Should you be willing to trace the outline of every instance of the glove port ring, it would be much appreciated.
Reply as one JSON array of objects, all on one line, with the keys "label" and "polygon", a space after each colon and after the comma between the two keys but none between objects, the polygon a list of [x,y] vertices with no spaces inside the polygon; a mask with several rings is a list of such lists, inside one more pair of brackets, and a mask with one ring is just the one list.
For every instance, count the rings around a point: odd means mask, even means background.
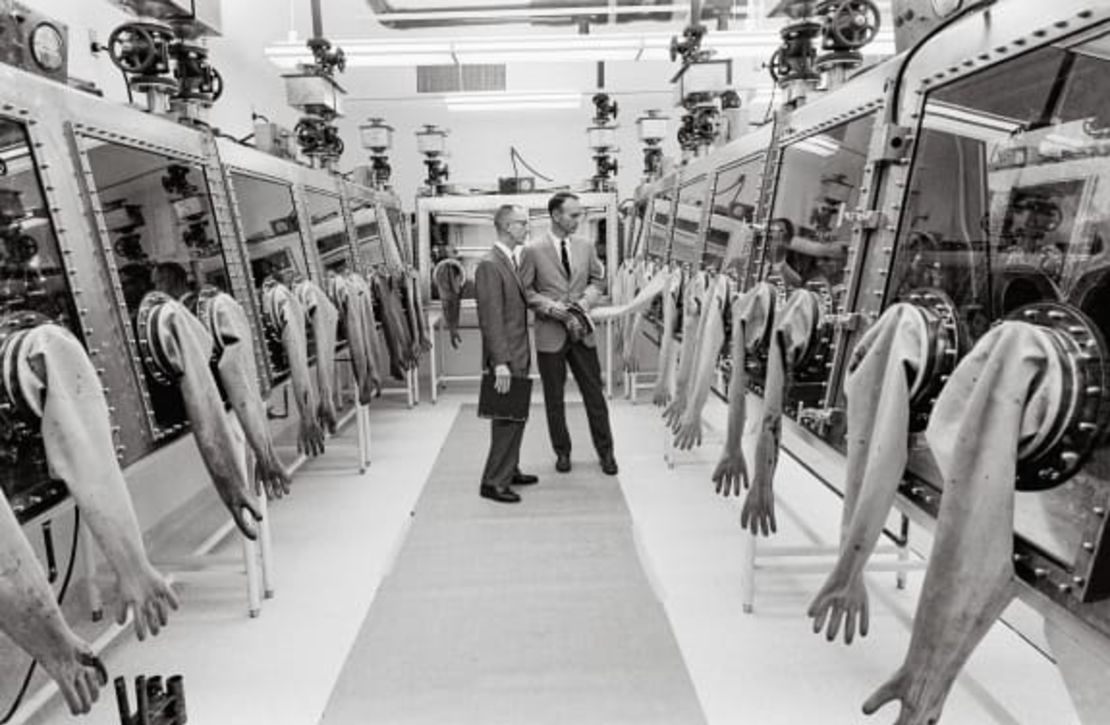
[{"label": "glove port ring", "polygon": [[1059,486],[1077,473],[1089,458],[1110,421],[1110,358],[1105,341],[1094,322],[1081,311],[1067,304],[1047,302],[1032,304],[1015,310],[1008,318],[1049,328],[1053,334],[1053,342],[1062,358],[1064,378],[1061,394],[1062,402],[1050,424],[1050,430],[1031,448],[1021,451],[1017,466],[1017,489],[1023,491],[1041,491]]}]

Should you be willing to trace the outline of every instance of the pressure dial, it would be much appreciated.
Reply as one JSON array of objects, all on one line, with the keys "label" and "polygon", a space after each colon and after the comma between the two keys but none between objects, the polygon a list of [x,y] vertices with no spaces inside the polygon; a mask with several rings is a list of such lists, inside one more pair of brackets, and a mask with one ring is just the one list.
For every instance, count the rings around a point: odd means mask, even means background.
[{"label": "pressure dial", "polygon": [[66,55],[65,38],[60,30],[50,22],[40,22],[32,31],[30,37],[30,44],[32,57],[36,64],[42,69],[49,72],[57,71],[64,66]]}]

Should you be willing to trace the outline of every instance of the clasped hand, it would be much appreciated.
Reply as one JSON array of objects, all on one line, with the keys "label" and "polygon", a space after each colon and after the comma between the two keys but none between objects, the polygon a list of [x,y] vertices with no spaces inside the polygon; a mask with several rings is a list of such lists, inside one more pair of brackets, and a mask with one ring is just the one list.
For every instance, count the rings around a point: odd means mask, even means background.
[{"label": "clasped hand", "polygon": [[500,364],[495,367],[494,372],[495,377],[494,386],[495,390],[500,394],[507,394],[511,387],[511,372],[509,367],[504,364]]}]

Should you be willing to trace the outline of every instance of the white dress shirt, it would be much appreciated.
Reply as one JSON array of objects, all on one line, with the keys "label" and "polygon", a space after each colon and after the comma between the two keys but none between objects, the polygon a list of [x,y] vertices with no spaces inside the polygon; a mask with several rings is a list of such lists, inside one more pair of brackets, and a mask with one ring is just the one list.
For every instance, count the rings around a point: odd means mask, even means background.
[{"label": "white dress shirt", "polygon": [[518,258],[516,252],[519,250],[519,246],[515,248],[511,249],[506,245],[500,241],[495,241],[495,247],[498,248],[507,257],[515,269],[519,268]]},{"label": "white dress shirt", "polygon": [[[561,261],[562,245],[562,240],[553,229],[549,229],[548,235],[554,247],[556,253],[556,257]],[[566,247],[568,263],[573,268],[572,237],[568,236],[566,239]]]}]

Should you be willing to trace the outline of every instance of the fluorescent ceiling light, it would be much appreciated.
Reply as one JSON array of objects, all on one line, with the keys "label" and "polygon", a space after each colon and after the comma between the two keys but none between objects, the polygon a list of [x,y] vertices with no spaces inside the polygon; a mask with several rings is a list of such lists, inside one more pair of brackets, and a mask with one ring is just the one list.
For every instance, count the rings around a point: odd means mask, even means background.
[{"label": "fluorescent ceiling light", "polygon": [[472,112],[517,110],[562,110],[579,109],[581,101],[581,94],[574,92],[550,92],[546,93],[470,93],[450,94],[444,97],[448,111]]},{"label": "fluorescent ceiling light", "polygon": [[[349,67],[394,66],[402,67],[429,64],[534,62],[538,63],[669,60],[669,50],[673,32],[636,33],[614,32],[585,35],[537,32],[529,34],[460,37],[438,36],[401,39],[337,39],[332,41],[344,50]],[[765,30],[751,31],[710,31],[703,42],[703,48],[716,50],[715,60],[739,57],[767,58],[783,43],[778,32]],[[299,63],[313,62],[311,54],[302,42],[281,42],[266,46],[265,55],[280,68],[294,68]],[[882,31],[867,48],[868,54],[887,55],[894,53],[893,31]]]},{"label": "fluorescent ceiling light", "polygon": [[788,148],[810,153],[822,157],[828,157],[836,154],[840,146],[839,142],[823,134],[803,139],[792,145]]}]

